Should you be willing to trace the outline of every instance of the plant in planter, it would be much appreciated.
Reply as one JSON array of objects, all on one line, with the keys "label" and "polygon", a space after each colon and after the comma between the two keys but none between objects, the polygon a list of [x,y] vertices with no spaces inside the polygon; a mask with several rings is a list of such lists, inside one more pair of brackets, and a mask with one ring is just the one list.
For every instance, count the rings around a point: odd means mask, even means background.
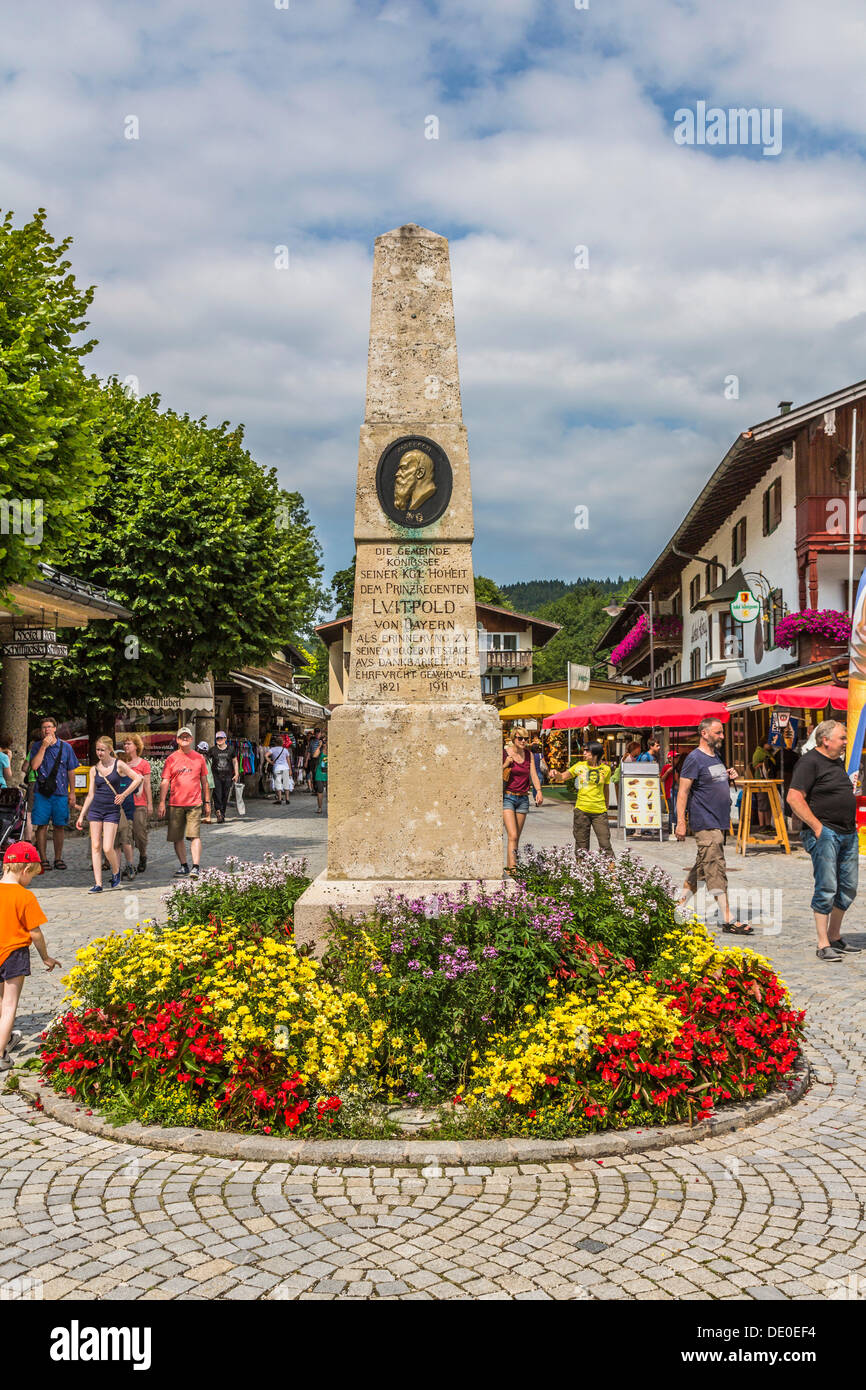
[{"label": "plant in planter", "polygon": [[845,612],[833,609],[807,609],[796,613],[790,613],[778,624],[775,634],[775,645],[784,649],[791,649],[798,640],[806,639],[811,651],[816,646],[827,648],[848,646],[851,630],[850,616]]}]

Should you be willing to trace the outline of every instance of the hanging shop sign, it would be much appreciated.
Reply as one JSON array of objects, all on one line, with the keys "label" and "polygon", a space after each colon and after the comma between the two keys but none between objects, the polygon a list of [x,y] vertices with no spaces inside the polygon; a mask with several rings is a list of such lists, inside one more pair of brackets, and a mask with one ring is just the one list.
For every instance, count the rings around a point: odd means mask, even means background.
[{"label": "hanging shop sign", "polygon": [[761,609],[760,603],[751,591],[746,590],[738,593],[730,604],[730,611],[734,620],[743,624],[750,623],[756,620],[760,613]]},{"label": "hanging shop sign", "polygon": [[55,630],[40,628],[19,628],[14,631],[14,640],[3,645],[2,651],[4,656],[18,659],[37,660],[53,660],[62,659],[68,656],[68,646],[57,642]]}]

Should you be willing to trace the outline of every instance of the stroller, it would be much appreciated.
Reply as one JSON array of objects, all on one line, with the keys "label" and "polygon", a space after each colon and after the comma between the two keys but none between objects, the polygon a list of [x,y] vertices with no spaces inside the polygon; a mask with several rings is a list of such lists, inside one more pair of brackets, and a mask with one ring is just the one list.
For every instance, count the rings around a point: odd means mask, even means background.
[{"label": "stroller", "polygon": [[0,850],[4,850],[9,844],[22,840],[26,823],[27,807],[26,791],[24,787],[3,787],[0,791]]}]

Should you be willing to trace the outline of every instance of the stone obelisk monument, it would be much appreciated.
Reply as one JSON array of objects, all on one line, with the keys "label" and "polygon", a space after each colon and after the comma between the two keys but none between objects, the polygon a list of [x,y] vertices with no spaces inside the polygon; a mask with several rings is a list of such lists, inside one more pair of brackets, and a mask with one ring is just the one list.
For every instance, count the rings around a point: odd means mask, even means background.
[{"label": "stone obelisk monument", "polygon": [[335,707],[329,726],[329,825],[327,866],[295,906],[296,939],[321,944],[333,905],[360,914],[389,889],[415,897],[459,889],[462,883],[488,888],[502,884],[501,743],[498,711],[482,702],[471,548],[474,533],[467,440],[462,418],[448,245],[445,238],[412,223],[378,237],[375,244],[365,419],[361,432],[355,517],[356,576],[346,703]]}]

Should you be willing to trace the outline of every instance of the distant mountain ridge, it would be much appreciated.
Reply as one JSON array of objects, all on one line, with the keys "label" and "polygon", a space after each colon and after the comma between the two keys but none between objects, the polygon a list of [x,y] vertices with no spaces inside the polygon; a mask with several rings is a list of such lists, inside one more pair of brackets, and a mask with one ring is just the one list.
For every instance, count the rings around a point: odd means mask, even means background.
[{"label": "distant mountain ridge", "polygon": [[[622,602],[637,582],[636,578],[619,576],[607,579],[579,579],[570,582],[558,579],[547,579],[498,584],[498,589],[515,609],[560,624],[561,630],[544,648],[535,650],[533,673],[536,683],[565,679],[567,662],[589,665],[598,664],[599,658],[593,648],[610,620],[602,611],[613,599]],[[634,609],[636,622],[640,611]]]}]

